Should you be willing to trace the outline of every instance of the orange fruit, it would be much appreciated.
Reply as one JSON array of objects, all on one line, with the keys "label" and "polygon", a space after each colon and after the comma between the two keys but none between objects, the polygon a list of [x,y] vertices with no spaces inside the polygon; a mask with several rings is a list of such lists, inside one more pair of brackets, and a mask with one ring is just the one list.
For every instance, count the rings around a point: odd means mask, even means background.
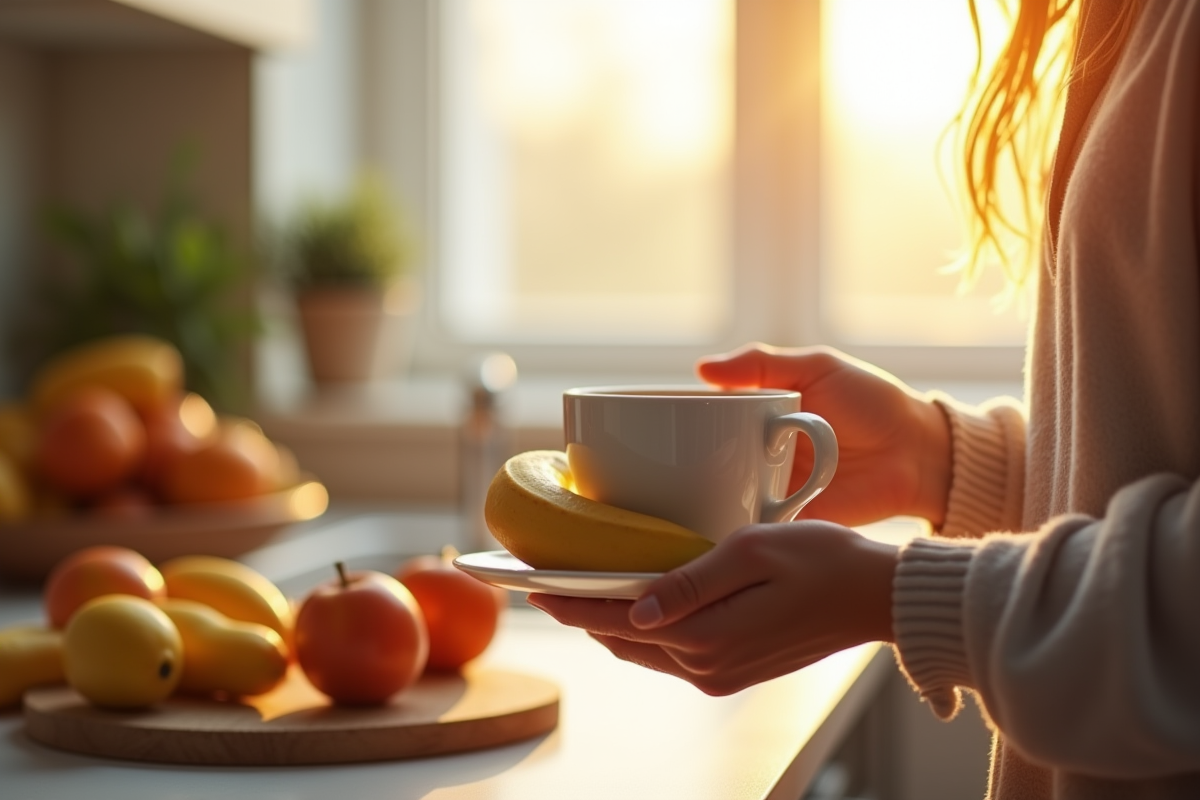
[{"label": "orange fruit", "polygon": [[181,396],[173,396],[165,401],[143,409],[140,413],[146,432],[146,453],[140,472],[142,482],[153,489],[157,489],[170,464],[181,456],[201,448],[216,429],[215,417],[209,404],[199,395],[193,393]]},{"label": "orange fruit", "polygon": [[488,646],[496,633],[503,607],[496,589],[457,569],[452,563],[453,552],[447,552],[441,557],[418,556],[402,565],[395,575],[415,598],[425,618],[429,641],[429,650],[426,669],[432,671],[455,671],[482,653]]},{"label": "orange fruit", "polygon": [[420,554],[406,559],[395,572],[394,576],[403,583],[413,574],[422,571],[439,569],[443,567],[443,557],[435,554]]},{"label": "orange fruit", "polygon": [[140,553],[128,548],[113,546],[94,546],[77,551],[56,564],[47,578],[43,594],[43,600],[51,626],[57,628],[64,627],[76,610],[91,599],[108,594],[121,594],[137,596],[149,600],[160,600],[166,597],[164,580],[158,569]]},{"label": "orange fruit", "polygon": [[102,494],[120,485],[139,467],[145,450],[145,428],[128,402],[112,390],[96,386],[80,390],[52,409],[43,424],[35,452],[35,463],[38,473],[54,488],[75,497],[90,497]]},{"label": "orange fruit", "polygon": [[275,490],[279,466],[279,456],[273,444],[253,427],[245,425],[222,425],[213,439],[194,451],[180,455],[166,468],[161,485],[161,493],[170,503],[228,502],[255,497]]}]

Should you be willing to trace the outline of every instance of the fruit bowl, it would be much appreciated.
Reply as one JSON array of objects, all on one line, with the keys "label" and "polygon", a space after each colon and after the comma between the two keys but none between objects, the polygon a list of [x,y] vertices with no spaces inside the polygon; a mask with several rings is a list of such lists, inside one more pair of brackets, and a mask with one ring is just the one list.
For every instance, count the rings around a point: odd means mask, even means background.
[{"label": "fruit bowl", "polygon": [[92,545],[117,545],[134,549],[156,563],[181,555],[202,554],[233,558],[264,545],[290,524],[314,519],[324,513],[329,497],[324,486],[315,480],[303,480],[289,489],[237,502],[162,506],[146,517],[126,518],[78,514],[29,520],[16,523],[0,523],[0,576],[25,580],[41,580],[65,555]]}]

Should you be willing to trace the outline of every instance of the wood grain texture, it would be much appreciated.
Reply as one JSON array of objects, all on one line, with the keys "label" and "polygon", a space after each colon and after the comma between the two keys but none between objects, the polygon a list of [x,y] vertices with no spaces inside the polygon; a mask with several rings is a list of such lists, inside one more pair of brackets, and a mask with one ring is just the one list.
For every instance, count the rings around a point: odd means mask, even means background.
[{"label": "wood grain texture", "polygon": [[554,683],[531,675],[483,667],[467,670],[461,675],[428,675],[383,707],[357,708],[335,706],[313,688],[295,667],[282,687],[260,697],[228,702],[197,698],[175,697],[147,711],[121,712],[96,708],[67,686],[33,690],[25,695],[25,731],[31,739],[58,749],[104,757],[164,763],[215,765],[291,765],[366,762],[435,755],[490,747],[529,738],[554,730],[559,720],[559,689]]}]

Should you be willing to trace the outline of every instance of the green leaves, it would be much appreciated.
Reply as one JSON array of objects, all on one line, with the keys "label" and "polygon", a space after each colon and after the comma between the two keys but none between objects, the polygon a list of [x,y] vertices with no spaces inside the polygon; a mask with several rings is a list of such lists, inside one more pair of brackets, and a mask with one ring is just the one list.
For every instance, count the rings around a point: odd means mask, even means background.
[{"label": "green leaves", "polygon": [[285,236],[285,268],[292,283],[298,288],[329,285],[378,287],[401,275],[410,268],[413,260],[413,245],[400,212],[392,203],[379,182],[368,178],[362,178],[347,198],[335,202],[312,200],[303,206]]},{"label": "green leaves", "polygon": [[242,401],[245,390],[238,368],[241,346],[259,332],[259,322],[252,306],[249,285],[254,276],[251,262],[237,255],[220,227],[202,216],[186,186],[190,165],[177,158],[163,202],[154,213],[123,203],[93,215],[61,206],[50,209],[46,219],[49,236],[72,257],[66,274],[44,281],[41,287],[42,332],[50,355],[87,340],[118,333],[138,332],[157,336],[173,343],[183,355],[189,388],[200,393],[216,407],[228,409]]}]

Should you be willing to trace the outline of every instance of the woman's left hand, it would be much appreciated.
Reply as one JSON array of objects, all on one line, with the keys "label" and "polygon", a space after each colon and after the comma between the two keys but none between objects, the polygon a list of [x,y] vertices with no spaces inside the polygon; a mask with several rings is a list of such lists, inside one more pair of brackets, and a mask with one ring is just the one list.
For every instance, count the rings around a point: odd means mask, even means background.
[{"label": "woman's left hand", "polygon": [[737,531],[706,554],[656,580],[636,603],[532,594],[528,601],[560,622],[584,629],[619,658],[683,678],[709,695],[726,695],[803,667],[837,651],[869,641],[891,641],[891,587],[898,549],[893,546],[874,542],[845,527],[819,520],[748,526]]}]

